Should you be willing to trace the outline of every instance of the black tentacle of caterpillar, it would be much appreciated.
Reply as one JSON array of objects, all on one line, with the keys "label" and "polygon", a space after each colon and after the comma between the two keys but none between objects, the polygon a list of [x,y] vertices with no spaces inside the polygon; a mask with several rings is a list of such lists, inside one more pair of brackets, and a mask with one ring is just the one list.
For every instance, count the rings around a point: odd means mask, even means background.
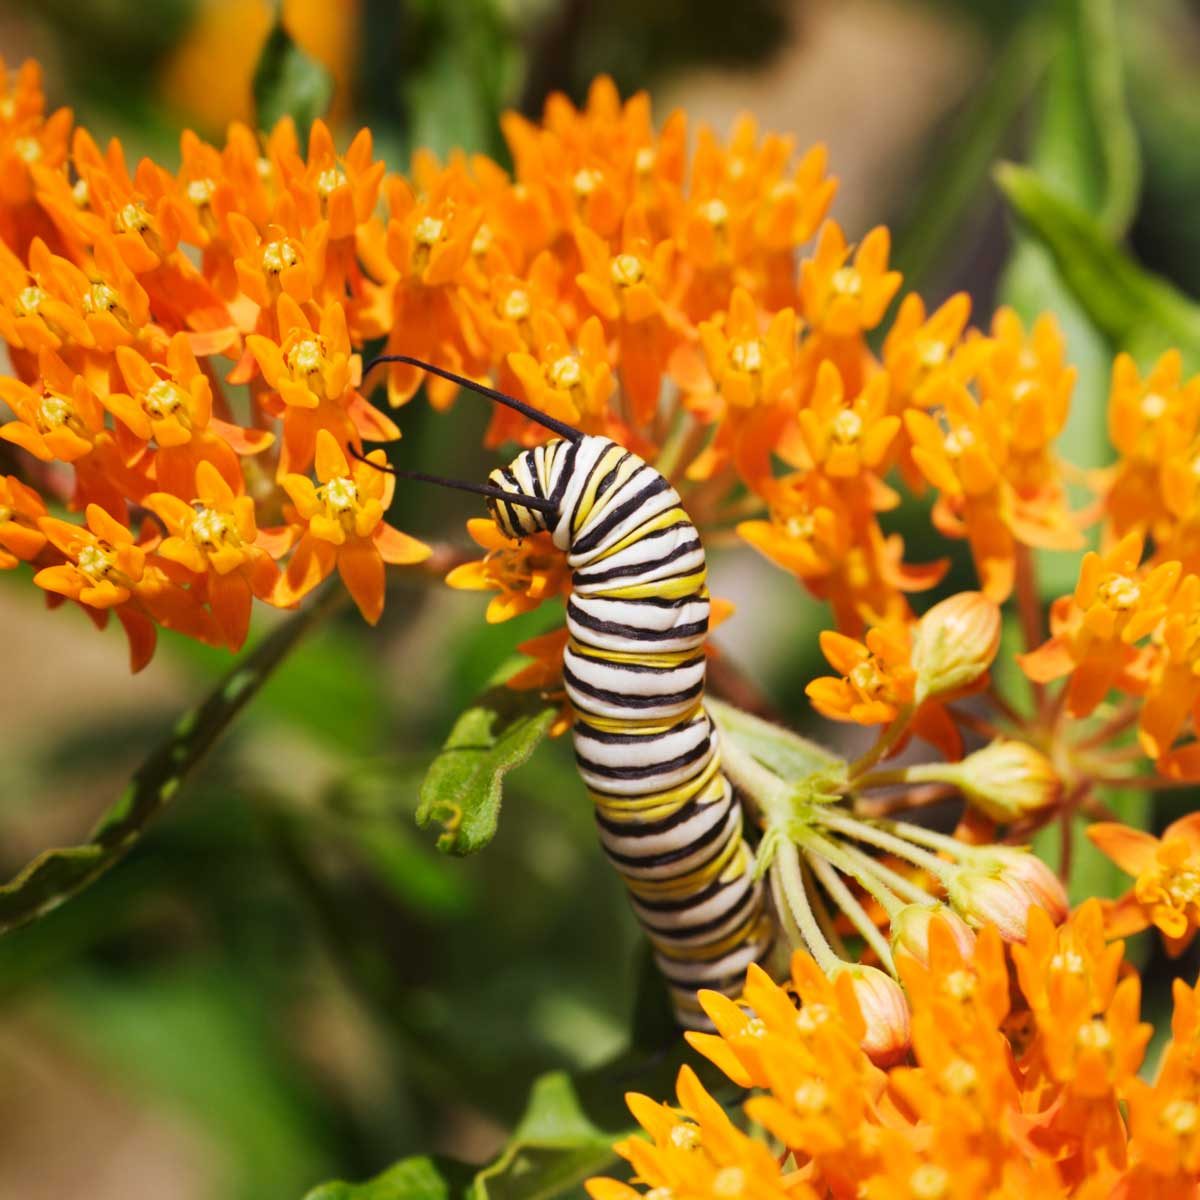
[{"label": "black tentacle of caterpillar", "polygon": [[567,605],[568,639],[562,672],[575,719],[573,734],[577,767],[595,805],[601,843],[626,885],[637,917],[650,941],[681,1025],[709,1027],[695,994],[700,987],[740,995],[748,964],[764,959],[773,937],[752,850],[743,837],[743,811],[722,768],[718,731],[704,707],[705,654],[710,605],[703,545],[673,486],[645,461],[608,438],[586,435],[501,393],[407,356],[387,356],[370,366],[397,359],[439,374],[515,409],[559,435],[491,473],[488,485],[472,485],[404,471],[393,472],[483,493],[494,521],[513,539],[544,530],[566,555],[574,579]]}]

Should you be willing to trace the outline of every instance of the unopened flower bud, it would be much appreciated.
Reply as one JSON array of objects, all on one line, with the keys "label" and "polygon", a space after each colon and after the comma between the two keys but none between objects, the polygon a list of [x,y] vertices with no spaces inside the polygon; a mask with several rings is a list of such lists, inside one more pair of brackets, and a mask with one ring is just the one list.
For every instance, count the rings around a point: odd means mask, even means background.
[{"label": "unopened flower bud", "polygon": [[1062,792],[1061,782],[1050,760],[1038,750],[1023,741],[999,739],[955,764],[955,780],[968,803],[986,816],[1000,823],[1008,823],[1054,805]]},{"label": "unopened flower bud", "polygon": [[890,920],[891,946],[895,953],[907,953],[923,965],[928,966],[930,926],[936,921],[944,924],[964,958],[969,958],[974,950],[975,936],[967,924],[954,911],[940,903],[912,903],[898,910]]},{"label": "unopened flower bud", "polygon": [[861,1044],[864,1051],[877,1066],[886,1067],[894,1064],[906,1055],[910,1042],[910,1013],[903,990],[891,977],[881,970],[859,964],[847,964],[837,970],[837,976],[847,975],[852,979],[854,993],[864,1021],[866,1031]]},{"label": "unopened flower bud", "polygon": [[998,847],[990,850],[975,863],[960,870],[948,884],[948,894],[951,904],[970,926],[977,929],[993,924],[1005,941],[1023,942],[1027,936],[1029,913],[1032,907],[1043,907],[1057,924],[1064,920],[1068,909],[1067,897],[1061,883],[1045,864],[1028,852]]},{"label": "unopened flower bud", "polygon": [[999,646],[1001,619],[999,607],[980,592],[962,592],[936,604],[921,617],[914,632],[912,648],[912,665],[916,673],[916,701],[949,696],[959,693],[981,679],[995,657]]}]

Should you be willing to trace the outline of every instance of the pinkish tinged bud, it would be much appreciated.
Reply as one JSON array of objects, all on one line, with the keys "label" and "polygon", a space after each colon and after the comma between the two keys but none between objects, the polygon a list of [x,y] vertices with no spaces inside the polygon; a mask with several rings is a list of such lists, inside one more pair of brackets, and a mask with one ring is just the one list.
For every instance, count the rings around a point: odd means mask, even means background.
[{"label": "pinkish tinged bud", "polygon": [[1038,858],[1024,851],[994,848],[976,860],[978,864],[963,868],[952,879],[948,887],[949,901],[970,926],[977,929],[993,924],[1005,941],[1023,942],[1027,936],[1029,912],[1034,906],[1045,909],[1057,925],[1066,918],[1068,907],[1067,897],[1060,881]]},{"label": "pinkish tinged bud", "polygon": [[921,617],[914,632],[911,661],[917,676],[915,701],[947,697],[960,693],[982,678],[995,657],[999,646],[1001,620],[999,607],[980,592],[962,592],[936,604]]},{"label": "pinkish tinged bud", "polygon": [[954,779],[970,805],[991,819],[1001,823],[1010,823],[1055,804],[1061,795],[1061,782],[1050,760],[1042,753],[1026,743],[1007,739],[999,739],[953,766]]},{"label": "pinkish tinged bud", "polygon": [[835,977],[847,975],[851,978],[855,997],[858,1003],[866,1029],[861,1045],[865,1053],[879,1068],[895,1064],[907,1054],[910,1042],[910,1015],[906,999],[900,986],[882,970],[859,964],[847,964],[837,969]]},{"label": "pinkish tinged bud", "polygon": [[891,946],[895,953],[906,953],[926,967],[929,963],[929,939],[931,923],[938,922],[944,924],[964,958],[969,958],[974,950],[975,936],[967,924],[947,906],[937,903],[930,904],[912,903],[897,911],[890,920]]}]

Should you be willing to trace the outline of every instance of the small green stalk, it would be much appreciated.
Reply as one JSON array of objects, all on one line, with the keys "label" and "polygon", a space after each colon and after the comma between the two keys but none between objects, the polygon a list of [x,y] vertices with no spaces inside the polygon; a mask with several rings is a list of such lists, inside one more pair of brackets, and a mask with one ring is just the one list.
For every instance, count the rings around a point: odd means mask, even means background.
[{"label": "small green stalk", "polygon": [[872,948],[888,972],[895,977],[896,973],[894,961],[888,944],[859,902],[850,891],[829,861],[812,846],[806,849],[806,857],[812,870],[833,900],[847,916],[863,938]]}]

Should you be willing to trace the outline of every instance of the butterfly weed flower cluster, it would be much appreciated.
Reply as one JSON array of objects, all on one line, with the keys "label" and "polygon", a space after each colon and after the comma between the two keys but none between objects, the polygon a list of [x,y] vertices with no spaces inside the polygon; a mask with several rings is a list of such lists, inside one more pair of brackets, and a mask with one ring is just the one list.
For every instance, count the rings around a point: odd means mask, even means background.
[{"label": "butterfly weed flower cluster", "polygon": [[[807,687],[816,712],[876,732],[856,761],[807,747],[811,769],[799,780],[746,748],[735,709],[714,705],[728,771],[758,828],[754,870],[772,899],[778,949],[801,948],[793,973],[804,1009],[754,970],[743,1008],[727,996],[708,1011],[721,1040],[701,1043],[735,1081],[771,1091],[751,1108],[801,1168],[793,1177],[718,1115],[689,1076],[680,1083],[686,1123],[639,1106],[657,1150],[630,1143],[630,1159],[654,1189],[844,1194],[855,1172],[884,1197],[901,1171],[935,1197],[955,1154],[980,1158],[960,1186],[1052,1188],[1102,1165],[1136,1178],[1194,1160],[1196,998],[1178,993],[1175,1045],[1154,1088],[1132,1081],[1143,1043],[1134,990],[1097,947],[1099,919],[1116,935],[1155,925],[1178,951],[1200,925],[1200,840],[1186,819],[1156,840],[1109,819],[1103,791],[1135,782],[1148,759],[1165,787],[1200,776],[1200,512],[1197,387],[1170,353],[1145,373],[1124,355],[1114,363],[1108,413],[1116,465],[1089,474],[1055,453],[1077,382],[1053,315],[1026,324],[1007,308],[975,326],[964,294],[930,311],[889,266],[889,232],[877,227],[853,245],[829,214],[836,187],[820,145],[804,153],[743,117],[726,140],[674,113],[655,126],[645,94],[624,101],[600,78],[582,109],[553,96],[540,122],[505,116],[512,173],[482,155],[416,153],[406,176],[387,172],[364,129],[341,151],[320,121],[302,139],[288,120],[262,136],[235,124],[221,147],[184,133],[177,171],[101,146],[63,110],[47,116],[37,65],[25,64],[0,91],[0,322],[13,374],[0,382],[13,474],[0,477],[0,570],[26,566],[51,603],[74,602],[101,627],[114,614],[128,636],[135,670],[150,660],[159,626],[235,650],[245,641],[254,601],[289,609],[336,571],[369,622],[381,616],[387,567],[418,564],[430,549],[385,521],[393,489],[381,449],[426,377],[409,363],[387,365],[385,412],[364,389],[362,351],[368,341],[495,385],[543,414],[636,452],[668,481],[709,550],[742,540],[791,576],[831,617],[820,644],[832,672]],[[484,554],[450,573],[450,585],[491,591],[490,622],[567,598],[572,578],[548,532],[517,538],[482,517],[468,530]],[[1044,823],[1091,817],[1093,841],[1136,879],[1129,894],[1053,933],[1068,908],[1062,882],[1019,844]],[[977,585],[930,607],[919,598],[943,580],[948,560],[916,561],[887,521],[905,494],[930,497],[933,533],[968,549]],[[1034,552],[1081,552],[1091,531],[1097,542],[1043,630]],[[1030,696],[1002,695],[991,678],[1005,605],[1015,612]],[[532,661],[510,684],[560,692],[565,627],[523,644]],[[485,443],[540,446],[547,431],[523,413],[496,407]],[[997,938],[1012,944],[1026,1012],[1023,1037],[997,1042],[1010,1011]],[[955,794],[967,803],[956,838],[904,818],[925,801]],[[436,377],[425,388],[435,409],[450,408],[458,386]],[[915,738],[934,757],[893,761]]]},{"label": "butterfly weed flower cluster", "polygon": [[687,1066],[679,1074],[675,1105],[631,1093],[628,1105],[646,1135],[617,1144],[640,1187],[605,1178],[588,1182],[593,1200],[791,1197],[795,1200],[989,1200],[1020,1195],[1040,1200],[1195,1197],[1200,1177],[1200,991],[1176,980],[1171,1035],[1151,1079],[1139,1077],[1152,1027],[1139,1020],[1140,980],[1123,961],[1123,943],[1106,941],[1100,905],[1090,900],[1059,928],[1041,909],[1030,914],[1027,942],[1009,952],[992,928],[971,939],[938,919],[896,959],[912,1005],[910,1060],[879,1064],[861,1049],[865,1030],[885,1014],[845,975],[831,979],[804,952],[797,952],[784,985],[752,968],[741,1006],[711,992],[701,996],[718,1032],[686,1036],[745,1095],[744,1117],[767,1134],[769,1145],[746,1134]]}]

